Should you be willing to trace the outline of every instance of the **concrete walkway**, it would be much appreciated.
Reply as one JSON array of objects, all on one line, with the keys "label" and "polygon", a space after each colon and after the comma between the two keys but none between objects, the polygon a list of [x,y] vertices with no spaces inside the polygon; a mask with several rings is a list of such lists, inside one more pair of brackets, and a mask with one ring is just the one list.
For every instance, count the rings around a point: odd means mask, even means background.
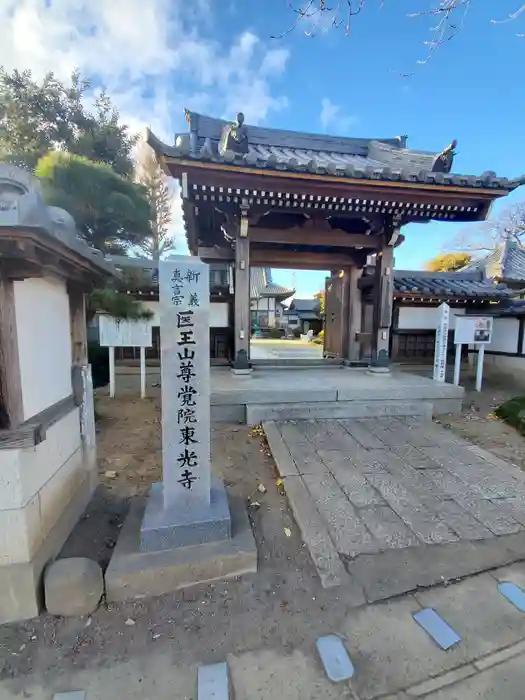
[{"label": "concrete walkway", "polygon": [[264,359],[278,359],[282,360],[301,359],[307,360],[312,359],[322,359],[323,355],[323,346],[298,340],[251,339],[250,344],[250,357],[252,361]]},{"label": "concrete walkway", "polygon": [[[342,607],[340,626],[332,631],[342,642],[354,665],[353,678],[337,683],[331,682],[316,649],[316,639],[306,639],[301,648],[259,648],[234,655],[221,648],[219,659],[225,665],[219,670],[229,677],[229,691],[214,694],[197,681],[202,658],[188,665],[175,665],[160,641],[153,642],[143,657],[120,661],[112,660],[110,649],[103,665],[64,673],[58,668],[43,677],[27,676],[0,682],[0,700],[30,697],[34,700],[111,700],[115,698],[165,700],[335,700],[411,700],[419,697],[434,700],[522,700],[525,677],[525,615],[505,598],[498,589],[499,582],[506,581],[525,588],[525,566],[520,564],[470,578],[459,583],[402,597],[386,603],[367,606],[348,612]],[[414,619],[413,614],[430,607],[457,633],[459,640],[445,652]]]},{"label": "concrete walkway", "polygon": [[525,475],[519,470],[429,421],[392,417],[370,420],[333,420],[268,423],[264,425],[269,445],[284,483],[288,499],[324,586],[345,585],[362,588],[367,601],[372,602],[447,580],[451,580],[525,558]]}]

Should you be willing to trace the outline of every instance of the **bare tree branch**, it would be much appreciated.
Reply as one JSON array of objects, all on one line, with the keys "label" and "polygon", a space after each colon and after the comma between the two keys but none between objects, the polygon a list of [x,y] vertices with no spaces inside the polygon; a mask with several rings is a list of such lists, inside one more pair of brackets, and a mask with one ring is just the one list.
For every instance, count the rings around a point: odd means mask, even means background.
[{"label": "bare tree branch", "polygon": [[471,251],[481,251],[488,252],[496,249],[498,245],[508,240],[514,242],[520,247],[525,247],[525,200],[505,209],[496,218],[467,226],[459,232],[451,247],[456,250]]},{"label": "bare tree branch", "polygon": [[[334,0],[330,4],[328,0],[304,0],[299,6],[291,0],[286,0],[288,7],[295,16],[293,24],[286,31],[272,37],[277,39],[282,38],[297,29],[301,24],[306,25],[303,30],[304,35],[311,37],[315,36],[318,30],[325,31],[345,27],[345,35],[349,35],[351,30],[353,18],[372,4],[372,0]],[[428,51],[425,58],[416,62],[420,65],[428,63],[438,49],[453,39],[462,31],[468,14],[476,1],[480,5],[483,0],[434,0],[434,6],[429,9],[407,14],[407,18],[430,17],[436,17],[437,23],[430,28],[431,39],[423,42]],[[518,20],[525,12],[525,2],[505,19],[491,19],[492,24],[502,24]],[[380,10],[388,0],[378,0]],[[402,77],[409,77],[413,73],[405,73]]]}]

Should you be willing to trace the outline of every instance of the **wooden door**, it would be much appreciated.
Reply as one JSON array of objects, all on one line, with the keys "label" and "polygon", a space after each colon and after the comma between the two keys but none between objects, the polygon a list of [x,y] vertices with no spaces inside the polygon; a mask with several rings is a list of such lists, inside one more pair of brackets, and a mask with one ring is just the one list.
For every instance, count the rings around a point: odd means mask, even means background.
[{"label": "wooden door", "polygon": [[343,277],[331,277],[326,279],[325,286],[325,318],[324,341],[324,351],[323,353],[325,357],[343,357],[343,341],[342,322],[343,300]]}]

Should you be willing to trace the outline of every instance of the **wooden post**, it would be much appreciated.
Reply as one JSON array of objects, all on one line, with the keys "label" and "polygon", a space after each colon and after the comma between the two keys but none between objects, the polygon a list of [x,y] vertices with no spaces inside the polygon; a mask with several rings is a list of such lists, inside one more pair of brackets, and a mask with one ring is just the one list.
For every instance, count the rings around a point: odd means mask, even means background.
[{"label": "wooden post", "polygon": [[0,413],[1,427],[5,429],[18,427],[24,421],[22,385],[20,370],[18,349],[14,292],[14,282],[0,273]]},{"label": "wooden post", "polygon": [[108,347],[109,359],[109,377],[110,395],[111,399],[115,397],[115,347]]},{"label": "wooden post", "polygon": [[73,365],[77,365],[84,366],[88,364],[87,337],[87,326],[85,296],[84,292],[77,287],[71,286],[68,290],[70,306],[71,340],[72,340],[72,359]]},{"label": "wooden post", "polygon": [[251,324],[250,303],[250,244],[248,234],[247,210],[243,208],[241,214],[241,219],[236,231],[235,264],[235,306],[234,310],[235,356],[233,370],[249,370]]},{"label": "wooden post", "polygon": [[349,317],[348,359],[355,362],[361,360],[361,352],[360,343],[356,335],[361,332],[362,308],[361,291],[358,284],[363,272],[363,268],[358,268],[354,266],[350,270],[349,303],[350,301]]},{"label": "wooden post", "polygon": [[374,329],[372,362],[373,366],[387,368],[389,364],[389,353],[390,331],[393,302],[393,247],[385,244],[380,252],[379,250],[376,260],[374,300]]},{"label": "wooden post", "polygon": [[140,347],[140,374],[141,394],[141,398],[146,398],[146,351],[145,347]]}]

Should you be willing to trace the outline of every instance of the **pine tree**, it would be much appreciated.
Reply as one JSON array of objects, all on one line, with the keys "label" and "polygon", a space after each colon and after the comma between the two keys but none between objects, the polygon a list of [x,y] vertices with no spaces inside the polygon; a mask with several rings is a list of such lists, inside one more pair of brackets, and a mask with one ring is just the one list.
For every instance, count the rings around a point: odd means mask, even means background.
[{"label": "pine tree", "polygon": [[139,147],[135,175],[136,181],[143,187],[150,205],[150,221],[151,233],[142,240],[140,247],[146,257],[156,260],[161,259],[164,254],[175,249],[175,242],[169,232],[169,225],[172,219],[171,207],[172,201],[172,196],[164,174],[151,148],[144,143]]}]

